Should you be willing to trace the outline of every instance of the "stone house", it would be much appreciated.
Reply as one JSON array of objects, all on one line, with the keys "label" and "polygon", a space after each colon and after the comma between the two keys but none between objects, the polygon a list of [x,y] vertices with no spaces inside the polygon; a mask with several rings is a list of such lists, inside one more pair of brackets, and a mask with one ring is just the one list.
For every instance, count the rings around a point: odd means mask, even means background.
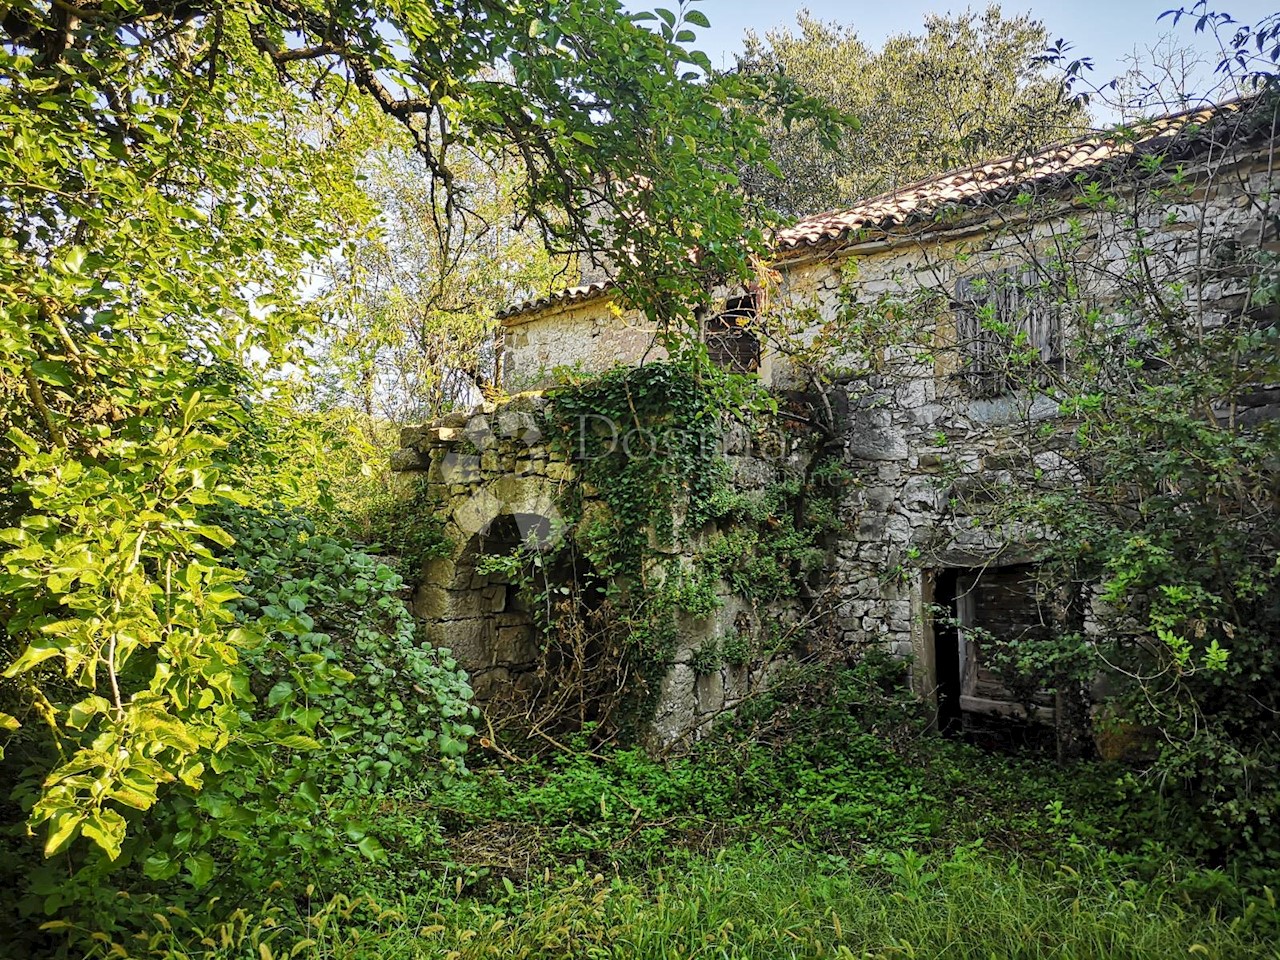
[{"label": "stone house", "polygon": [[[780,395],[819,394],[843,464],[854,480],[840,495],[841,530],[829,548],[823,589],[835,642],[854,647],[872,642],[912,659],[913,683],[937,704],[940,725],[956,725],[985,715],[1053,722],[1054,698],[1014,695],[983,660],[982,638],[1053,629],[1060,611],[1035,576],[1037,549],[1018,529],[977,523],[984,484],[1015,471],[1071,471],[1055,443],[1027,441],[1062,416],[1051,390],[1054,374],[1069,366],[1079,313],[1062,305],[1085,304],[1097,315],[1134,316],[1136,285],[1175,291],[1191,323],[1233,323],[1251,310],[1248,261],[1280,252],[1274,216],[1275,104],[1239,100],[947,173],[842,210],[816,215],[775,234],[773,260],[752,287],[710,290],[700,329],[712,360],[752,376]],[[482,697],[507,684],[530,684],[538,650],[530,613],[499,578],[477,571],[476,558],[544,533],[557,515],[560,491],[576,474],[573,458],[547,448],[537,430],[543,390],[567,370],[593,374],[666,356],[647,317],[617,302],[608,279],[598,279],[515,307],[501,315],[504,377],[514,399],[407,431],[399,466],[422,473],[445,507],[456,554],[429,565],[417,594],[416,608],[470,669]],[[686,625],[655,704],[654,729],[662,741],[694,734],[768,680],[777,656],[710,667],[697,658],[708,637],[727,636],[745,620],[799,618],[794,602],[764,616],[725,588],[716,614]],[[808,453],[785,437],[771,450],[735,427],[723,448],[738,488],[758,491],[803,466]],[[1268,416],[1278,396],[1262,387],[1242,416]],[[677,548],[693,558],[698,543]]]}]

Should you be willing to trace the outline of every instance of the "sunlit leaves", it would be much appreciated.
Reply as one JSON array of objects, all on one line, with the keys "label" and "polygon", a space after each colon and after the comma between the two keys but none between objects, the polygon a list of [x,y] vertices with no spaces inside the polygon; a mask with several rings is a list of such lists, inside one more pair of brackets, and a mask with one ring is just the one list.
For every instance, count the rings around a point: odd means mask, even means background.
[{"label": "sunlit leaves", "polygon": [[[317,319],[304,298],[314,272],[371,221],[371,204],[357,185],[357,162],[367,154],[369,103],[406,128],[449,216],[466,209],[466,190],[454,177],[456,156],[478,157],[519,173],[503,218],[535,222],[562,248],[592,244],[615,254],[621,295],[668,323],[688,317],[710,278],[745,277],[748,253],[764,244],[759,224],[732,188],[735,170],[768,157],[761,123],[745,110],[769,85],[743,77],[710,77],[707,57],[684,47],[707,21],[686,3],[659,15],[656,33],[625,16],[612,0],[509,7],[483,18],[430,0],[402,0],[370,7],[274,0],[192,9],[110,3],[78,21],[69,44],[61,6],[17,0],[4,20],[6,45],[0,51],[0,345],[0,466],[12,479],[0,489],[0,606],[7,615],[4,660],[20,692],[9,712],[28,729],[50,731],[40,750],[28,740],[34,823],[46,827],[52,852],[82,836],[113,857],[120,851],[125,821],[177,780],[192,788],[233,768],[250,690],[241,655],[261,639],[257,623],[232,623],[238,576],[218,558],[230,541],[206,516],[216,503],[246,496],[236,485],[265,369],[277,369]],[[266,735],[285,749],[320,743],[322,718],[290,712]],[[433,705],[450,718],[439,730],[440,752],[455,764],[466,745],[465,696]],[[197,885],[210,881],[210,868],[197,854],[182,851],[156,871],[180,869]],[[273,628],[304,627],[308,613],[285,602]],[[423,662],[453,691],[456,668]],[[803,98],[787,95],[785,108],[795,113]]]},{"label": "sunlit leaves", "polygon": [[215,502],[236,496],[223,477],[228,448],[242,427],[251,381],[241,369],[248,350],[277,356],[306,318],[296,305],[298,273],[328,246],[324,212],[343,208],[344,192],[320,193],[335,159],[325,153],[326,128],[268,72],[232,57],[245,49],[244,23],[221,35],[222,69],[197,78],[181,62],[214,38],[207,24],[179,37],[167,31],[130,40],[94,22],[56,61],[0,50],[0,192],[0,394],[1,466],[10,478],[0,495],[0,604],[7,614],[4,669],[20,699],[6,706],[30,737],[46,729],[56,742],[27,758],[43,776],[31,823],[47,827],[47,852],[62,851],[80,835],[114,859],[125,838],[127,813],[152,808],[160,786],[176,779],[198,787],[203,767],[197,757],[226,748],[241,724],[236,704],[249,696],[238,650],[255,639],[252,629],[230,632],[240,573],[223,566],[211,552],[233,540],[201,516]]}]

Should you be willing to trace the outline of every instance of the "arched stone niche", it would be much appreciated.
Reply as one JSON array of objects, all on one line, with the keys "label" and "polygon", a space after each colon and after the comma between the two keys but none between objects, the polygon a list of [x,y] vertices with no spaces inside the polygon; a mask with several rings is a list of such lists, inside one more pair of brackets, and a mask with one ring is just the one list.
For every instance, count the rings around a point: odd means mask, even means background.
[{"label": "arched stone niche", "polygon": [[539,637],[529,595],[501,570],[486,569],[485,558],[507,557],[520,550],[538,550],[555,536],[555,519],[539,513],[508,512],[497,515],[478,531],[453,541],[462,545],[453,557],[429,562],[415,599],[415,609],[425,621],[430,641],[450,649],[469,675],[478,700],[485,700],[507,689],[519,694],[532,688],[539,651]]}]

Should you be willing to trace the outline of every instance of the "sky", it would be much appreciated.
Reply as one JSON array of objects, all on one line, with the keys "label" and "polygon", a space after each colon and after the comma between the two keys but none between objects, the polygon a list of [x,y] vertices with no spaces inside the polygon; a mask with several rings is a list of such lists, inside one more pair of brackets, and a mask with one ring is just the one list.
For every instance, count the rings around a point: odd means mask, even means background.
[{"label": "sky", "polygon": [[[794,25],[797,12],[806,8],[817,18],[853,25],[864,42],[878,46],[885,38],[899,32],[920,32],[926,14],[985,9],[985,0],[809,0],[696,0],[696,7],[712,21],[710,29],[699,31],[699,40],[693,46],[706,52],[716,66],[732,66],[734,53],[741,51],[743,34],[749,28],[761,34],[774,27]],[[1007,16],[1026,12],[1044,22],[1052,39],[1062,38],[1073,44],[1073,55],[1092,57],[1096,65],[1092,75],[1102,81],[1123,71],[1123,57],[1139,45],[1152,44],[1171,28],[1171,20],[1156,21],[1160,14],[1174,6],[1190,6],[1195,0],[1008,0],[1000,5]],[[1237,21],[1253,23],[1280,9],[1280,0],[1210,0],[1209,8],[1229,12]],[[1175,29],[1179,39],[1204,49],[1206,40],[1195,36],[1186,19]],[[661,0],[634,1],[627,5],[635,10],[661,5]]]}]

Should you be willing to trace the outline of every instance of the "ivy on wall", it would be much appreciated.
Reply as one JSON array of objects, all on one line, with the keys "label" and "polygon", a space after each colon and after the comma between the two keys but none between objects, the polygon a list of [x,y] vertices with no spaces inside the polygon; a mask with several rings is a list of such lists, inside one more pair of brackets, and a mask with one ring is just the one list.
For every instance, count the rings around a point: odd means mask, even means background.
[{"label": "ivy on wall", "polygon": [[[725,589],[754,604],[811,599],[813,582],[826,567],[828,538],[841,528],[836,505],[847,476],[815,436],[809,452],[784,470],[784,478],[760,491],[745,491],[736,485],[724,449],[725,410],[741,411],[740,420],[755,431],[776,430],[775,404],[754,379],[728,373],[695,356],[618,370],[552,390],[543,425],[550,444],[575,463],[576,477],[560,496],[565,535],[552,546],[486,561],[529,592],[544,637],[542,673],[565,707],[564,687],[574,681],[582,686],[571,717],[543,717],[546,724],[591,722],[601,738],[636,735],[652,717],[660,682],[676,656],[682,624],[715,616]],[[777,651],[777,630],[762,638],[759,629],[736,625],[726,642],[700,650],[694,666],[705,672],[726,664],[741,666]]]}]

